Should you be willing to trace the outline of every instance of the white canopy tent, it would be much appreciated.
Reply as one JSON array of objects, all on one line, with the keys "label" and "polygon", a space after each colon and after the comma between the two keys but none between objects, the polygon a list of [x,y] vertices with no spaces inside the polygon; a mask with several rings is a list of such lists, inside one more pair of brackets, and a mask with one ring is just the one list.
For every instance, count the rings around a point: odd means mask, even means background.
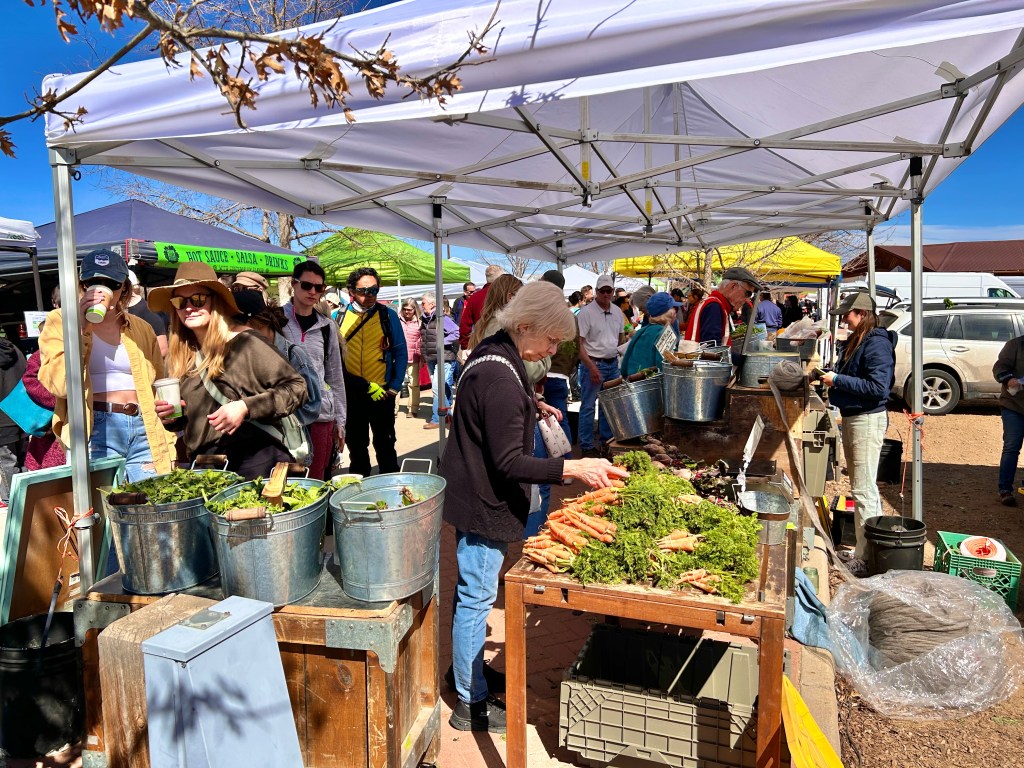
[{"label": "white canopy tent", "polygon": [[39,276],[36,244],[40,237],[31,222],[0,217],[0,259],[4,258],[3,253],[28,254],[30,258],[33,275],[38,310],[43,310],[43,302]]},{"label": "white canopy tent", "polygon": [[[158,60],[125,65],[89,84],[75,97],[88,111],[71,132],[56,115],[46,121],[64,248],[73,255],[69,173],[77,163],[110,166],[271,209],[433,241],[438,260],[442,241],[565,264],[717,246],[831,229],[871,228],[912,207],[915,272],[920,273],[920,202],[1024,101],[1022,3],[1003,0],[821,3],[814,0],[722,0],[682,3],[677,0],[502,1],[489,39],[493,61],[461,70],[463,89],[443,108],[393,90],[376,102],[357,86],[349,104],[358,122],[348,124],[342,112],[312,108],[304,86],[285,75],[259,85],[258,110],[244,114],[249,130],[240,130],[207,78],[190,81],[187,63],[175,71]],[[334,49],[375,49],[386,37],[408,73],[425,73],[461,54],[468,29],[484,27],[495,8],[490,0],[415,0],[365,12],[314,27]],[[914,433],[914,513],[921,516],[920,423]],[[68,258],[61,271],[65,305],[73,304],[74,262]],[[66,90],[83,75],[48,77],[43,89]],[[77,317],[65,316],[65,338],[77,340]],[[72,458],[84,479],[84,445]],[[919,337],[913,348],[918,373],[922,356]],[[82,424],[81,404],[70,415]]]}]

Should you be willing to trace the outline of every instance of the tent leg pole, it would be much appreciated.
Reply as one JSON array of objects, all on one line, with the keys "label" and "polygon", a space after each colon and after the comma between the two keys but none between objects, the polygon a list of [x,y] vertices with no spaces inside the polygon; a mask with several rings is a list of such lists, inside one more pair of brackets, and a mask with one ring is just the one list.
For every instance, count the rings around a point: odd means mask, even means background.
[{"label": "tent leg pole", "polygon": [[868,286],[869,292],[873,300],[877,303],[876,292],[876,268],[874,238],[873,228],[869,227],[866,232],[866,249],[868,268]]},{"label": "tent leg pole", "polygon": [[38,259],[37,249],[33,248],[30,253],[33,276],[33,281],[38,312],[45,310],[42,293]]},{"label": "tent leg pole", "polygon": [[437,330],[436,335],[436,387],[433,396],[438,401],[439,427],[438,431],[439,443],[438,461],[443,456],[446,444],[446,419],[448,408],[445,392],[444,329],[444,317],[443,308],[444,294],[441,223],[443,206],[446,197],[432,197],[432,204],[434,229],[433,236],[435,263],[435,321]]},{"label": "tent leg pole", "polygon": [[[923,234],[921,206],[923,201],[918,192],[911,204],[911,239],[912,257],[911,261],[912,281],[912,324],[914,331],[912,338],[912,371],[911,378],[913,383],[912,402],[912,459],[913,463],[912,486],[912,514],[915,520],[923,520],[923,461],[922,450],[923,428]],[[914,182],[920,181],[920,169],[917,176]],[[920,164],[920,158],[912,158],[912,168],[915,159]],[[913,187],[917,190],[917,183],[913,183]]]},{"label": "tent leg pole", "polygon": [[[93,504],[90,483],[82,353],[82,339],[78,306],[78,282],[71,182],[71,169],[77,162],[74,153],[66,150],[50,150],[50,162],[52,170],[58,257],[58,267],[62,312],[62,327],[65,346],[68,425],[70,432],[69,462],[71,467],[74,515],[86,515]],[[89,516],[76,525],[80,563],[80,592],[83,596],[95,581],[95,566],[93,562],[92,525],[96,518]]]}]

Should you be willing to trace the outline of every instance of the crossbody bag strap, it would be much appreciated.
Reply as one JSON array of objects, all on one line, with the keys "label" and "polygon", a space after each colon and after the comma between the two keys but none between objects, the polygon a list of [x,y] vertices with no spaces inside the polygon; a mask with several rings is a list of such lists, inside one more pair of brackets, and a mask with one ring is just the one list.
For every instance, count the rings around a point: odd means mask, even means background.
[{"label": "crossbody bag strap", "polygon": [[469,363],[463,370],[463,375],[479,363],[488,362],[500,362],[513,372],[520,384],[525,386],[522,379],[514,365],[504,357],[497,355],[483,355]]},{"label": "crossbody bag strap", "polygon": [[[212,381],[201,368],[203,357],[201,352],[197,351],[195,357],[198,371],[205,388],[214,400],[222,405],[225,405],[231,402],[217,386]],[[274,427],[254,420],[247,420],[247,422],[263,431],[276,440],[284,444],[284,436],[282,432]]]}]

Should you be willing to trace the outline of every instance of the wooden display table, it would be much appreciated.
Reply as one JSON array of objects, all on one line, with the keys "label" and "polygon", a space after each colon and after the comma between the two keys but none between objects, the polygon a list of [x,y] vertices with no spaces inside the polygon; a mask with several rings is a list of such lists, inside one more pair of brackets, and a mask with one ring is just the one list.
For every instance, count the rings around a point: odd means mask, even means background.
[{"label": "wooden display table", "polygon": [[760,548],[762,566],[759,580],[741,604],[735,605],[722,598],[698,595],[693,591],[670,591],[626,585],[583,585],[564,575],[554,574],[523,559],[505,575],[505,638],[507,683],[507,768],[526,768],[526,614],[528,605],[547,606],[706,631],[722,632],[753,639],[758,643],[759,678],[757,745],[756,765],[760,768],[779,768],[782,739],[781,710],[784,630],[788,584],[787,579],[788,544]]},{"label": "wooden display table", "polygon": [[[405,600],[380,603],[361,603],[343,593],[337,571],[326,567],[317,590],[299,602],[275,610],[273,617],[305,768],[365,767],[370,768],[415,768],[420,762],[435,762],[440,751],[440,704],[438,684],[438,600],[436,584]],[[86,736],[83,752],[83,768],[114,768],[104,743],[97,635],[114,621],[158,600],[158,596],[133,595],[123,592],[120,573],[96,583],[90,592],[74,604],[76,640],[82,649],[85,686]],[[216,579],[185,592],[219,601],[223,595]]]}]

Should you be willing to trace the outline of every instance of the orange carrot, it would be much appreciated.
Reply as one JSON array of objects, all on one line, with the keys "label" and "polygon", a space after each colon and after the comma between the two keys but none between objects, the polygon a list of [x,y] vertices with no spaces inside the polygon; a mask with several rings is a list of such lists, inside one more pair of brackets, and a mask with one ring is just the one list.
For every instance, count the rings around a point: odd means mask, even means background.
[{"label": "orange carrot", "polygon": [[586,539],[570,526],[565,524],[554,521],[549,521],[548,527],[552,536],[567,545],[572,549],[577,552],[587,545]]},{"label": "orange carrot", "polygon": [[588,502],[612,503],[616,503],[618,499],[618,490],[615,486],[610,488],[604,488],[589,492],[573,499],[570,503],[580,504]]}]

